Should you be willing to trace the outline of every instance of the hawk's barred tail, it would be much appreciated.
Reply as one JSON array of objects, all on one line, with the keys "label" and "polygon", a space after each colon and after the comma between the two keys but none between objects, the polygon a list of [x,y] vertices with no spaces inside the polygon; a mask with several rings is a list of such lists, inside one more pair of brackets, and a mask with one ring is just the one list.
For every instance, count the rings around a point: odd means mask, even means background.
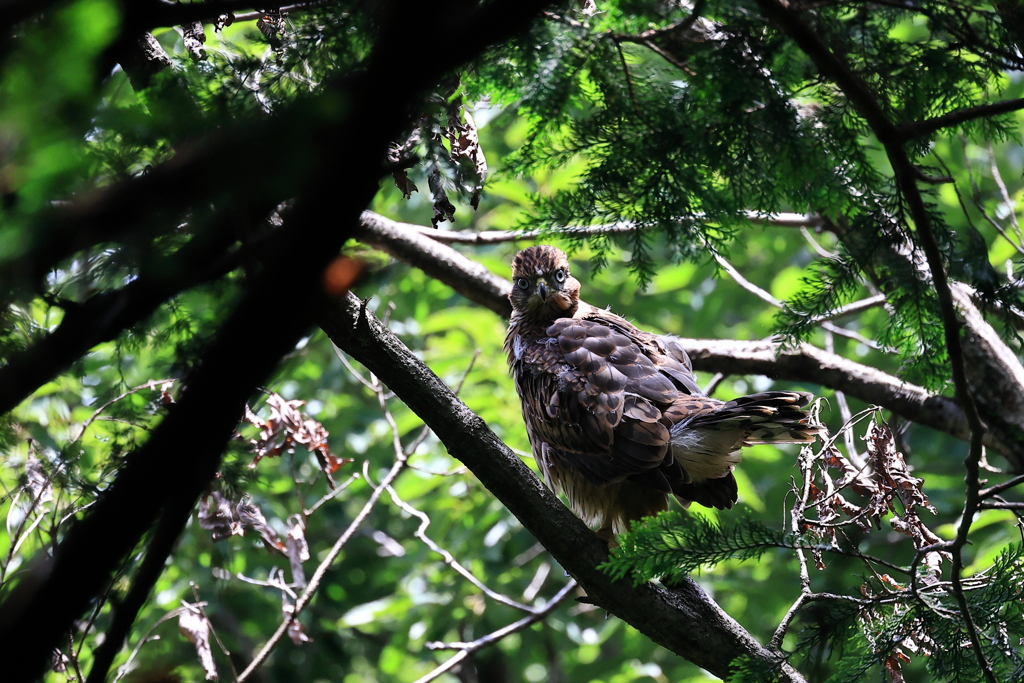
[{"label": "hawk's barred tail", "polygon": [[815,398],[808,392],[768,391],[741,397],[728,402],[713,412],[700,415],[686,423],[686,428],[720,431],[742,430],[744,434],[737,447],[759,444],[811,443],[824,427],[812,423],[808,412],[804,408]]},{"label": "hawk's barred tail", "polygon": [[811,415],[804,409],[814,397],[805,392],[771,391],[741,397],[705,411],[678,423],[671,428],[671,442],[673,457],[679,461],[691,477],[689,482],[674,482],[672,488],[674,494],[685,504],[690,501],[721,509],[730,508],[737,498],[737,486],[731,469],[740,461],[739,449],[753,444],[811,443],[824,428],[812,422]]}]

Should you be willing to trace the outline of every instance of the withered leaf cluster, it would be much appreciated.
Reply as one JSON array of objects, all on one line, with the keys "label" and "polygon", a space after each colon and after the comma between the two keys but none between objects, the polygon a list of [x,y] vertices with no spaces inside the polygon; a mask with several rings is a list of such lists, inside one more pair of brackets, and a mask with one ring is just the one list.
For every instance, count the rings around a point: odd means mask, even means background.
[{"label": "withered leaf cluster", "polygon": [[461,95],[457,95],[459,84],[457,79],[443,87],[444,93],[431,97],[431,103],[438,109],[423,116],[404,142],[392,144],[388,154],[388,162],[396,186],[407,200],[418,189],[407,173],[422,158],[433,205],[432,225],[436,228],[441,221],[454,222],[456,207],[449,199],[449,192],[453,190],[467,201],[474,210],[478,208],[481,195],[488,171],[486,159],[479,142],[478,130],[472,115],[463,102]]},{"label": "withered leaf cluster", "polygon": [[[913,538],[916,550],[938,543],[941,539],[925,525],[918,512],[921,507],[935,515],[935,508],[931,505],[922,489],[923,479],[911,476],[903,454],[898,450],[892,430],[882,420],[871,420],[865,435],[867,454],[866,468],[858,468],[829,441],[824,448],[821,459],[802,459],[803,476],[811,480],[808,504],[818,519],[803,518],[802,528],[828,540],[835,546],[839,546],[838,532],[844,525],[853,524],[865,531],[881,528],[882,519],[891,514],[889,524],[895,530]],[[929,553],[924,565],[937,574],[938,554]],[[864,499],[863,503],[853,502],[842,491],[848,491]],[[827,473],[829,468],[839,470],[841,476],[835,480]],[[816,557],[819,568],[823,568],[819,552]]]},{"label": "withered leaf cluster", "polygon": [[219,491],[214,491],[202,497],[199,507],[198,519],[201,527],[212,532],[212,539],[216,542],[234,535],[244,535],[245,529],[251,529],[257,532],[269,549],[285,553],[285,546],[272,528],[268,526],[267,521],[259,508],[245,499],[231,501]]},{"label": "withered leaf cluster", "polygon": [[250,441],[251,448],[255,455],[250,467],[255,467],[262,458],[279,456],[285,453],[294,454],[296,445],[301,445],[316,456],[322,471],[333,489],[336,485],[332,475],[342,465],[352,461],[348,458],[340,458],[332,455],[328,442],[328,432],[321,423],[311,418],[299,409],[305,402],[299,400],[287,401],[278,394],[270,392],[266,402],[270,415],[265,421],[246,406],[244,420],[259,430],[259,437]]},{"label": "withered leaf cluster", "polygon": [[292,582],[301,589],[305,587],[306,581],[302,565],[311,558],[305,535],[305,521],[301,515],[294,515],[289,518],[288,529],[283,542],[278,534],[268,523],[260,508],[245,499],[231,501],[219,491],[214,491],[200,499],[198,518],[201,527],[211,531],[212,540],[217,542],[235,535],[242,536],[248,528],[258,533],[265,546],[268,550],[280,553],[288,558],[292,574]]},{"label": "withered leaf cluster", "polygon": [[468,200],[474,211],[478,208],[481,194],[487,175],[487,163],[480,145],[478,131],[473,115],[462,105],[460,98],[456,107],[450,107],[447,127],[443,131],[451,146],[451,156],[458,166],[456,178],[460,193],[468,196]]},{"label": "withered leaf cluster", "polygon": [[288,14],[276,9],[271,9],[257,19],[256,26],[267,40],[271,47],[279,57],[283,54],[284,44],[282,37],[285,32],[285,20]]},{"label": "withered leaf cluster", "polygon": [[[212,532],[212,539],[216,542],[234,535],[243,535],[246,529],[255,530],[260,536],[266,548],[287,557],[292,578],[289,586],[283,578],[284,572],[276,567],[272,568],[267,584],[281,590],[283,616],[289,620],[294,612],[293,599],[296,591],[302,591],[307,585],[303,564],[311,558],[305,534],[305,516],[293,514],[288,521],[288,528],[283,541],[280,536],[269,524],[259,508],[245,499],[232,501],[218,491],[213,491],[201,499],[199,510],[199,522],[201,527]],[[286,633],[296,645],[312,642],[299,621],[291,620]],[[206,663],[198,642],[196,646],[205,669]]]},{"label": "withered leaf cluster", "polygon": [[[909,653],[929,656],[937,647],[925,624],[915,617],[908,600],[920,599],[921,591],[940,584],[942,559],[952,559],[948,552],[929,548],[943,542],[921,519],[920,509],[936,513],[922,489],[923,479],[912,476],[891,429],[876,413],[869,421],[864,438],[866,453],[863,465],[857,466],[828,439],[817,456],[806,449],[800,460],[800,467],[809,492],[796,522],[802,534],[826,541],[834,547],[840,547],[844,527],[852,527],[867,533],[882,527],[882,520],[887,517],[892,529],[912,538],[915,550],[920,551],[920,565],[915,564],[919,586],[915,589],[892,578],[889,574],[878,572],[860,588],[865,604],[856,613],[861,629],[874,651],[886,653],[883,664],[891,682],[900,683],[904,680],[902,666],[910,661]],[[825,569],[820,548],[814,548],[813,555],[818,569]],[[899,623],[899,643],[893,647],[893,623]],[[833,479],[830,470],[838,470],[840,477]]]}]

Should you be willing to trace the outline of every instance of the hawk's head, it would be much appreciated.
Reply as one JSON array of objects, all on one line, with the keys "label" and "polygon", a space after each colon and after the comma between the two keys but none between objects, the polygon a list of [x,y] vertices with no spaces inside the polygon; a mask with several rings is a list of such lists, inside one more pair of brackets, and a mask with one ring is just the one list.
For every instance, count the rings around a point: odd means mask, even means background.
[{"label": "hawk's head", "polygon": [[569,275],[569,262],[564,252],[554,247],[543,245],[530,247],[519,252],[512,262],[513,287],[509,298],[514,309],[546,320],[572,316],[576,311],[579,301],[580,282]]}]

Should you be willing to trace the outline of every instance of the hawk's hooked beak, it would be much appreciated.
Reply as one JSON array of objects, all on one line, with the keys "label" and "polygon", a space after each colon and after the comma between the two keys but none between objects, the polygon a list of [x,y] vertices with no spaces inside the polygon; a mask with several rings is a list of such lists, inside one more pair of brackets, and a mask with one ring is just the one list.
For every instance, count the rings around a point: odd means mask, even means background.
[{"label": "hawk's hooked beak", "polygon": [[548,288],[544,282],[538,282],[537,286],[536,291],[539,297],[542,302],[546,302],[548,295]]}]

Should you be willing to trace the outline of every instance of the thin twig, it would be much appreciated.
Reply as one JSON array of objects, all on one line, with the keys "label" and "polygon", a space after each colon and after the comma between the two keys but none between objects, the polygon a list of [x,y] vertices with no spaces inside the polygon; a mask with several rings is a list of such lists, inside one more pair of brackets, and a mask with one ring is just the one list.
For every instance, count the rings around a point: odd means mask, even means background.
[{"label": "thin twig", "polygon": [[545,547],[540,543],[538,542],[522,553],[521,553],[512,560],[511,565],[517,568],[523,566],[537,557],[546,551]]},{"label": "thin twig", "polygon": [[973,120],[1016,111],[1024,108],[1024,98],[985,104],[955,111],[936,117],[895,127],[899,134],[907,140],[925,137],[943,128],[955,126]]},{"label": "thin twig", "polygon": [[704,394],[708,396],[712,396],[722,382],[726,379],[727,375],[718,371],[703,389]]},{"label": "thin twig", "polygon": [[[12,533],[9,522],[11,518],[10,511],[16,508],[18,499],[28,486],[23,487],[18,490],[12,499],[7,517],[6,523],[10,546],[6,557],[0,568],[0,586],[4,582],[8,566],[23,543],[47,516],[46,511],[42,512],[29,522],[31,516],[49,490],[52,495],[52,483],[63,464],[59,464],[47,473],[42,485],[33,497],[29,506],[18,525],[17,530]],[[56,504],[53,509],[56,513]],[[30,452],[30,457],[34,457]]]},{"label": "thin twig", "polygon": [[918,586],[918,574],[917,569],[920,563],[928,553],[947,549],[951,547],[951,543],[947,541],[918,548],[910,568],[911,583],[910,590],[912,595],[937,612],[941,613],[945,616],[946,610],[940,606],[931,604],[923,599]]},{"label": "thin twig", "polygon": [[978,506],[982,509],[1014,510],[1024,510],[1024,502],[997,501],[997,502],[984,501]]},{"label": "thin twig", "polygon": [[997,495],[1024,482],[1024,473],[1000,484],[995,485],[979,491],[979,498],[983,500],[986,498]]},{"label": "thin twig", "polygon": [[176,382],[178,378],[167,378],[169,379],[152,380],[132,388],[105,403],[96,410],[82,425],[81,429],[76,437],[72,440],[72,444],[80,440],[90,425],[99,418],[103,411],[104,411],[112,405],[144,389],[154,389],[159,385]]},{"label": "thin twig", "polygon": [[1022,232],[1014,210],[1015,203],[1011,196],[999,170],[993,146],[990,139],[988,143],[987,148],[993,178],[999,189],[1003,200],[1007,208],[1011,223],[1019,240],[1024,241],[1024,235]]},{"label": "thin twig", "polygon": [[[277,11],[281,13],[291,13],[310,10],[324,5],[331,4],[332,0],[314,0],[304,3],[299,3],[278,8]],[[240,13],[231,15],[231,21],[228,25],[246,21],[258,20],[267,13],[264,11],[252,11],[254,12]]]},{"label": "thin twig", "polygon": [[[426,535],[425,531],[431,519],[425,514],[402,500],[391,486],[387,484],[386,489],[395,503],[407,513],[418,518],[421,522],[414,535],[432,550],[441,555],[445,563],[494,600],[523,611],[533,612],[532,608],[490,589],[463,566],[447,551],[442,548]],[[415,448],[403,449],[400,439],[400,432],[393,415],[387,405],[382,387],[375,375],[371,375],[371,380],[381,408],[392,434],[392,444],[397,459],[407,459]],[[476,360],[478,352],[476,353],[462,376],[455,391],[457,394]],[[363,473],[368,482],[372,484],[368,473]]]},{"label": "thin twig", "polygon": [[154,624],[138,642],[130,654],[127,660],[119,669],[116,678],[114,679],[115,683],[123,678],[129,671],[131,665],[143,646],[150,641],[150,636],[157,627],[163,623],[171,619],[179,617],[182,613],[189,611],[191,607],[179,607],[172,610],[159,619]]},{"label": "thin twig", "polygon": [[830,259],[835,257],[837,254],[824,248],[811,234],[809,230],[804,226],[800,226],[799,230],[813,250],[821,257]]},{"label": "thin twig", "polygon": [[[798,462],[798,466],[803,476],[803,485],[799,496],[795,501],[790,514],[790,527],[793,534],[798,537],[801,533],[805,518],[804,514],[809,502],[811,490],[813,461],[818,457],[814,454],[812,446],[802,447]],[[803,548],[795,548],[799,564],[800,594],[787,611],[772,637],[768,646],[780,652],[786,632],[795,615],[807,600],[812,591],[806,557]]]},{"label": "thin twig", "polygon": [[[856,332],[844,329],[833,324],[827,320],[852,312],[850,308],[844,307],[831,313],[814,318],[811,322],[818,324],[828,332],[855,340],[871,348],[889,353],[895,352],[886,348],[874,341]],[[719,253],[713,252],[716,260],[741,287],[776,308],[783,309],[784,303],[763,289],[748,280]],[[849,306],[857,305],[852,310],[856,312],[884,302],[884,295],[880,300],[875,297],[851,304]],[[866,306],[864,302],[870,302]]]},{"label": "thin twig", "polygon": [[[406,466],[408,457],[401,445],[398,427],[387,406],[386,392],[376,376],[371,373],[369,381],[360,380],[374,392],[391,428],[396,458],[392,467],[379,485],[375,487],[371,495],[360,512],[334,544],[324,559],[318,566],[305,589],[295,602],[294,607],[285,617],[279,627],[252,661],[237,678],[236,683],[242,683],[260,666],[315,594],[324,576],[345,545],[368,516],[384,491],[391,485]],[[337,355],[348,366],[343,354],[335,347]]]},{"label": "thin twig", "polygon": [[394,503],[407,513],[419,519],[421,524],[414,532],[414,536],[419,539],[433,551],[441,556],[446,564],[492,599],[503,604],[528,613],[535,612],[532,608],[515,600],[488,587],[455,559],[448,551],[438,545],[426,535],[426,530],[430,523],[429,516],[402,500],[394,489],[388,485],[387,489]]},{"label": "thin twig", "polygon": [[[961,136],[961,144],[963,149],[965,166],[972,191],[971,196],[973,205],[987,222],[1002,236],[1004,240],[1014,248],[1019,254],[1024,255],[1024,251],[1019,240],[1012,239],[999,222],[989,214],[985,207],[980,187],[972,171],[972,166],[968,152],[967,140]],[[1012,278],[1008,273],[1008,280]]]},{"label": "thin twig", "polygon": [[460,642],[454,643],[428,643],[426,647],[433,650],[450,649],[459,650],[456,654],[428,674],[418,679],[414,683],[427,683],[434,680],[460,663],[475,651],[494,644],[511,634],[522,630],[546,618],[570,593],[577,585],[576,580],[570,580],[552,599],[546,606],[511,624],[478,639],[467,643]]},{"label": "thin twig", "polygon": [[826,321],[818,323],[823,329],[833,334],[854,340],[872,349],[890,354],[897,353],[894,349],[888,348],[869,338],[855,331],[849,330]]},{"label": "thin twig", "polygon": [[303,510],[304,516],[308,517],[320,507],[324,504],[332,499],[347,488],[353,483],[360,478],[359,473],[355,473],[340,485],[327,493],[322,497],[311,507]]},{"label": "thin twig", "polygon": [[659,28],[650,29],[640,34],[638,37],[645,40],[649,40],[664,35],[680,34],[690,29],[702,16],[707,4],[707,0],[696,0],[693,4],[692,9],[688,16],[671,25]]},{"label": "thin twig", "polygon": [[612,39],[618,53],[622,67],[625,80],[627,87],[627,91],[632,105],[637,115],[642,116],[641,110],[637,101],[633,85],[625,55],[620,43],[618,40]]},{"label": "thin twig", "polygon": [[815,321],[833,320],[844,316],[857,314],[875,307],[885,304],[886,298],[884,294],[876,294],[844,305],[837,308],[830,312],[814,318]]},{"label": "thin twig", "polygon": [[199,595],[198,586],[190,580],[189,584],[192,590],[195,601],[194,605],[198,608],[201,615],[207,622],[210,632],[218,646],[227,658],[233,677],[237,680],[238,673],[235,667],[233,659],[231,657],[231,653],[218,636],[213,624],[205,610],[206,603],[201,601]]},{"label": "thin twig", "polygon": [[[575,237],[594,235],[628,234],[640,228],[632,222],[621,221],[613,223],[591,226],[566,226],[553,230],[509,231],[483,231],[479,232],[438,230],[413,224],[398,224],[407,229],[411,229],[438,242],[446,244],[460,244],[483,245],[536,240],[543,237],[557,237],[563,235]],[[766,217],[756,212],[747,212],[746,217],[751,223],[779,227],[795,228],[817,227],[823,225],[823,220],[820,216],[791,213],[781,213]],[[694,216],[692,220],[702,220],[700,214]]]},{"label": "thin twig", "polygon": [[746,279],[732,264],[716,251],[713,251],[714,258],[719,264],[732,278],[740,287],[756,296],[770,305],[780,309],[784,306],[783,302],[775,297],[765,290]]},{"label": "thin twig", "polygon": [[348,372],[367,388],[373,391],[374,389],[373,384],[368,380],[358,371],[353,367],[347,357],[337,346],[332,343],[332,348],[339,359]]},{"label": "thin twig", "polygon": [[397,459],[378,487],[374,489],[370,497],[356,516],[332,547],[324,559],[317,567],[306,588],[296,601],[293,612],[284,619],[276,631],[237,679],[237,683],[243,683],[262,664],[302,611],[308,604],[318,589],[326,573],[347,543],[366,519],[385,490],[397,477],[405,467],[405,457]]},{"label": "thin twig", "polygon": [[677,56],[664,49],[655,42],[657,38],[666,35],[677,39],[684,34],[701,18],[706,4],[706,0],[696,0],[689,15],[676,23],[663,27],[650,29],[637,35],[618,34],[610,33],[604,35],[616,42],[628,42],[644,46],[653,51],[675,67],[689,74],[694,73]]},{"label": "thin twig", "polygon": [[80,666],[78,654],[75,650],[74,636],[73,632],[69,632],[69,648],[68,653],[73,666],[77,683],[83,683],[84,680]]},{"label": "thin twig", "polygon": [[[456,396],[460,394],[465,382],[468,377],[481,353],[481,348],[476,348],[470,361],[453,390]],[[410,458],[413,456],[418,448],[432,431],[428,425],[424,425],[417,438],[406,447],[405,451]],[[412,469],[440,476],[449,476],[466,471],[462,465],[447,472],[443,473],[432,472],[417,466],[411,464],[407,465]]]},{"label": "thin twig", "polygon": [[[866,466],[865,462],[857,451],[855,438],[852,428],[842,430],[847,450],[847,456],[854,465],[862,469]],[[851,419],[852,415],[849,405],[844,392],[836,391],[834,395],[838,404],[841,417],[845,423],[849,423]],[[834,345],[831,332],[826,330],[825,333],[825,347],[828,352],[834,353]]]},{"label": "thin twig", "polygon": [[291,586],[283,580],[277,580],[279,568],[275,566],[271,570],[266,581],[251,578],[244,575],[239,571],[235,577],[244,582],[259,586],[274,588],[288,594],[293,599],[297,599],[297,595]]}]

